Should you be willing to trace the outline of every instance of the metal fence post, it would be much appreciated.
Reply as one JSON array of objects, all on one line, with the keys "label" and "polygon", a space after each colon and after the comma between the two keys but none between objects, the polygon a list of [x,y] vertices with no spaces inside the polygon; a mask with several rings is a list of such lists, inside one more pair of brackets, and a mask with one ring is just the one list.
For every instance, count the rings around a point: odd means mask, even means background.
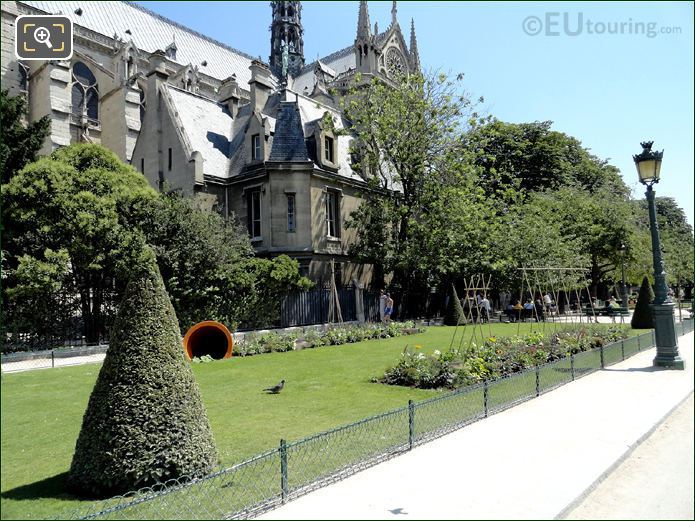
[{"label": "metal fence post", "polygon": [[279,453],[280,451],[281,483],[281,492],[282,502],[285,503],[288,492],[288,479],[287,456],[287,452],[286,441],[283,439],[281,439]]},{"label": "metal fence post", "polygon": [[655,329],[652,329],[651,332],[652,339],[652,343],[651,345],[652,347],[656,345],[655,333]]},{"label": "metal fence post", "polygon": [[573,382],[575,379],[575,373],[574,358],[574,354],[572,353],[570,353],[570,360],[571,374],[571,378]]},{"label": "metal fence post", "polygon": [[55,351],[53,350],[51,350],[51,367],[54,368],[55,366]]},{"label": "metal fence post", "polygon": [[414,442],[415,430],[415,415],[414,402],[411,400],[408,401],[409,425],[409,450],[412,450]]},{"label": "metal fence post", "polygon": [[637,338],[637,344],[638,352],[641,352],[641,336],[643,335],[638,335]]},{"label": "metal fence post", "polygon": [[483,385],[483,389],[484,411],[484,417],[488,417],[488,384],[487,380],[484,380]]},{"label": "metal fence post", "polygon": [[537,398],[540,394],[540,369],[539,365],[535,365],[535,378],[536,396]]},{"label": "metal fence post", "polygon": [[621,351],[622,359],[624,362],[625,358],[624,341],[625,340],[621,340]]},{"label": "metal fence post", "polygon": [[602,345],[600,345],[600,363],[601,369],[604,369],[605,367],[604,354],[604,346]]}]

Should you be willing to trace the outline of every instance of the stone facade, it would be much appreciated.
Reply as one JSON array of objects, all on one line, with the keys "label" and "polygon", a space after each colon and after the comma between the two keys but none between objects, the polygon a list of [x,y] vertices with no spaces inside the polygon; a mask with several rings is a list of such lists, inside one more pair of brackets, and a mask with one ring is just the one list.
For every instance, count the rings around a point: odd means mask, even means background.
[{"label": "stone facade", "polygon": [[[2,2],[2,86],[13,95],[28,96],[30,120],[50,114],[52,131],[42,151],[47,154],[58,147],[81,141],[102,143],[141,172],[159,190],[178,190],[197,199],[200,205],[246,224],[258,255],[286,254],[298,260],[303,271],[314,280],[326,279],[333,259],[341,283],[370,283],[371,267],[352,263],[346,252],[355,239],[355,230],[345,230],[345,220],[360,204],[360,193],[368,188],[364,178],[351,168],[351,136],[333,131],[347,127],[336,99],[354,84],[357,72],[365,82],[376,76],[388,83],[394,75],[420,69],[414,27],[407,47],[398,22],[395,1],[390,25],[383,33],[371,28],[366,0],[360,3],[354,44],[305,66],[300,1],[272,1],[271,50],[267,64],[129,2],[32,1]],[[72,60],[19,63],[14,55],[14,20],[19,14],[47,14],[69,15],[74,25],[74,51]]]}]

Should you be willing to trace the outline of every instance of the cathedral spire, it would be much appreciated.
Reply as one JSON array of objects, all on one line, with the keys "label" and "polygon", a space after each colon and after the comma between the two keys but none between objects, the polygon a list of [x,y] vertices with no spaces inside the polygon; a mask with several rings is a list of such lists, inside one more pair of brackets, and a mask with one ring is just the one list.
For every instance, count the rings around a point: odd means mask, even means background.
[{"label": "cathedral spire", "polygon": [[[301,2],[296,0],[275,0],[271,1],[272,13],[270,66],[273,72],[279,77],[283,75],[283,69],[295,76],[304,65],[303,44],[303,31],[301,19]],[[283,68],[283,61],[287,60],[287,64]]]},{"label": "cathedral spire", "polygon": [[370,22],[368,10],[367,1],[365,0],[360,0],[359,14],[357,28],[357,40],[367,40],[371,36],[370,29]]},{"label": "cathedral spire", "polygon": [[415,70],[420,70],[420,62],[416,36],[415,29],[414,19],[411,18],[411,24],[410,47],[410,56],[412,65]]},{"label": "cathedral spire", "polygon": [[392,16],[392,25],[396,26],[397,22],[397,0],[393,0],[391,12]]}]

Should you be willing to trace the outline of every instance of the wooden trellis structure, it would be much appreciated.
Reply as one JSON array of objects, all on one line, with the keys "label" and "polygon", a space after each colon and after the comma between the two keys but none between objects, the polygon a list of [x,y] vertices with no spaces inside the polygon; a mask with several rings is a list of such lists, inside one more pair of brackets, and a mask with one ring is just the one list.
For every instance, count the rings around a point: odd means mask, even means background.
[{"label": "wooden trellis structure", "polygon": [[[489,301],[488,297],[492,275],[477,274],[470,277],[470,279],[464,279],[464,288],[465,288],[463,309],[464,313],[463,327],[459,343],[459,348],[461,348],[465,339],[468,325],[472,325],[467,346],[470,347],[471,343],[478,340],[478,333],[481,343],[485,338],[483,322],[483,314],[487,317],[488,330],[489,334],[488,337],[492,337],[492,331],[490,323],[491,318],[487,309],[483,311],[478,304],[477,299],[478,294]],[[459,323],[455,328],[450,347],[453,346],[458,330]]]},{"label": "wooden trellis structure", "polygon": [[[557,309],[555,314],[550,314],[551,321],[557,330],[559,321],[560,292],[562,292],[565,300],[563,307],[570,309],[569,295],[574,293],[578,308],[578,321],[597,322],[597,313],[591,298],[587,280],[585,276],[586,269],[579,267],[549,267],[523,266],[517,270],[521,272],[521,279],[519,302],[523,301],[524,291],[528,292],[533,303],[535,295],[539,295],[542,300],[544,294],[549,293]],[[582,309],[579,288],[579,280],[580,278],[589,299],[591,313],[585,316]],[[541,320],[534,303],[533,315],[537,322],[542,322],[543,331],[545,331],[546,320]],[[574,314],[568,313],[569,322],[574,324]],[[572,287],[570,287],[571,278],[573,280]],[[520,322],[517,329],[520,331]]]}]

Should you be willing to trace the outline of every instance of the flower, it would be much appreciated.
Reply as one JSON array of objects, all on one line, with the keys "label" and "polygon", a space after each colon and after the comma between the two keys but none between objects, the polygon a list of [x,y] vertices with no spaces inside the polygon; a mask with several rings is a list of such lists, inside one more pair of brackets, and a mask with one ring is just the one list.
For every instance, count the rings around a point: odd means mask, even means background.
[{"label": "flower", "polygon": [[439,350],[435,350],[433,354],[436,356],[442,355],[441,354],[441,352]]},{"label": "flower", "polygon": [[420,349],[423,347],[420,345],[415,345],[415,349]]}]

